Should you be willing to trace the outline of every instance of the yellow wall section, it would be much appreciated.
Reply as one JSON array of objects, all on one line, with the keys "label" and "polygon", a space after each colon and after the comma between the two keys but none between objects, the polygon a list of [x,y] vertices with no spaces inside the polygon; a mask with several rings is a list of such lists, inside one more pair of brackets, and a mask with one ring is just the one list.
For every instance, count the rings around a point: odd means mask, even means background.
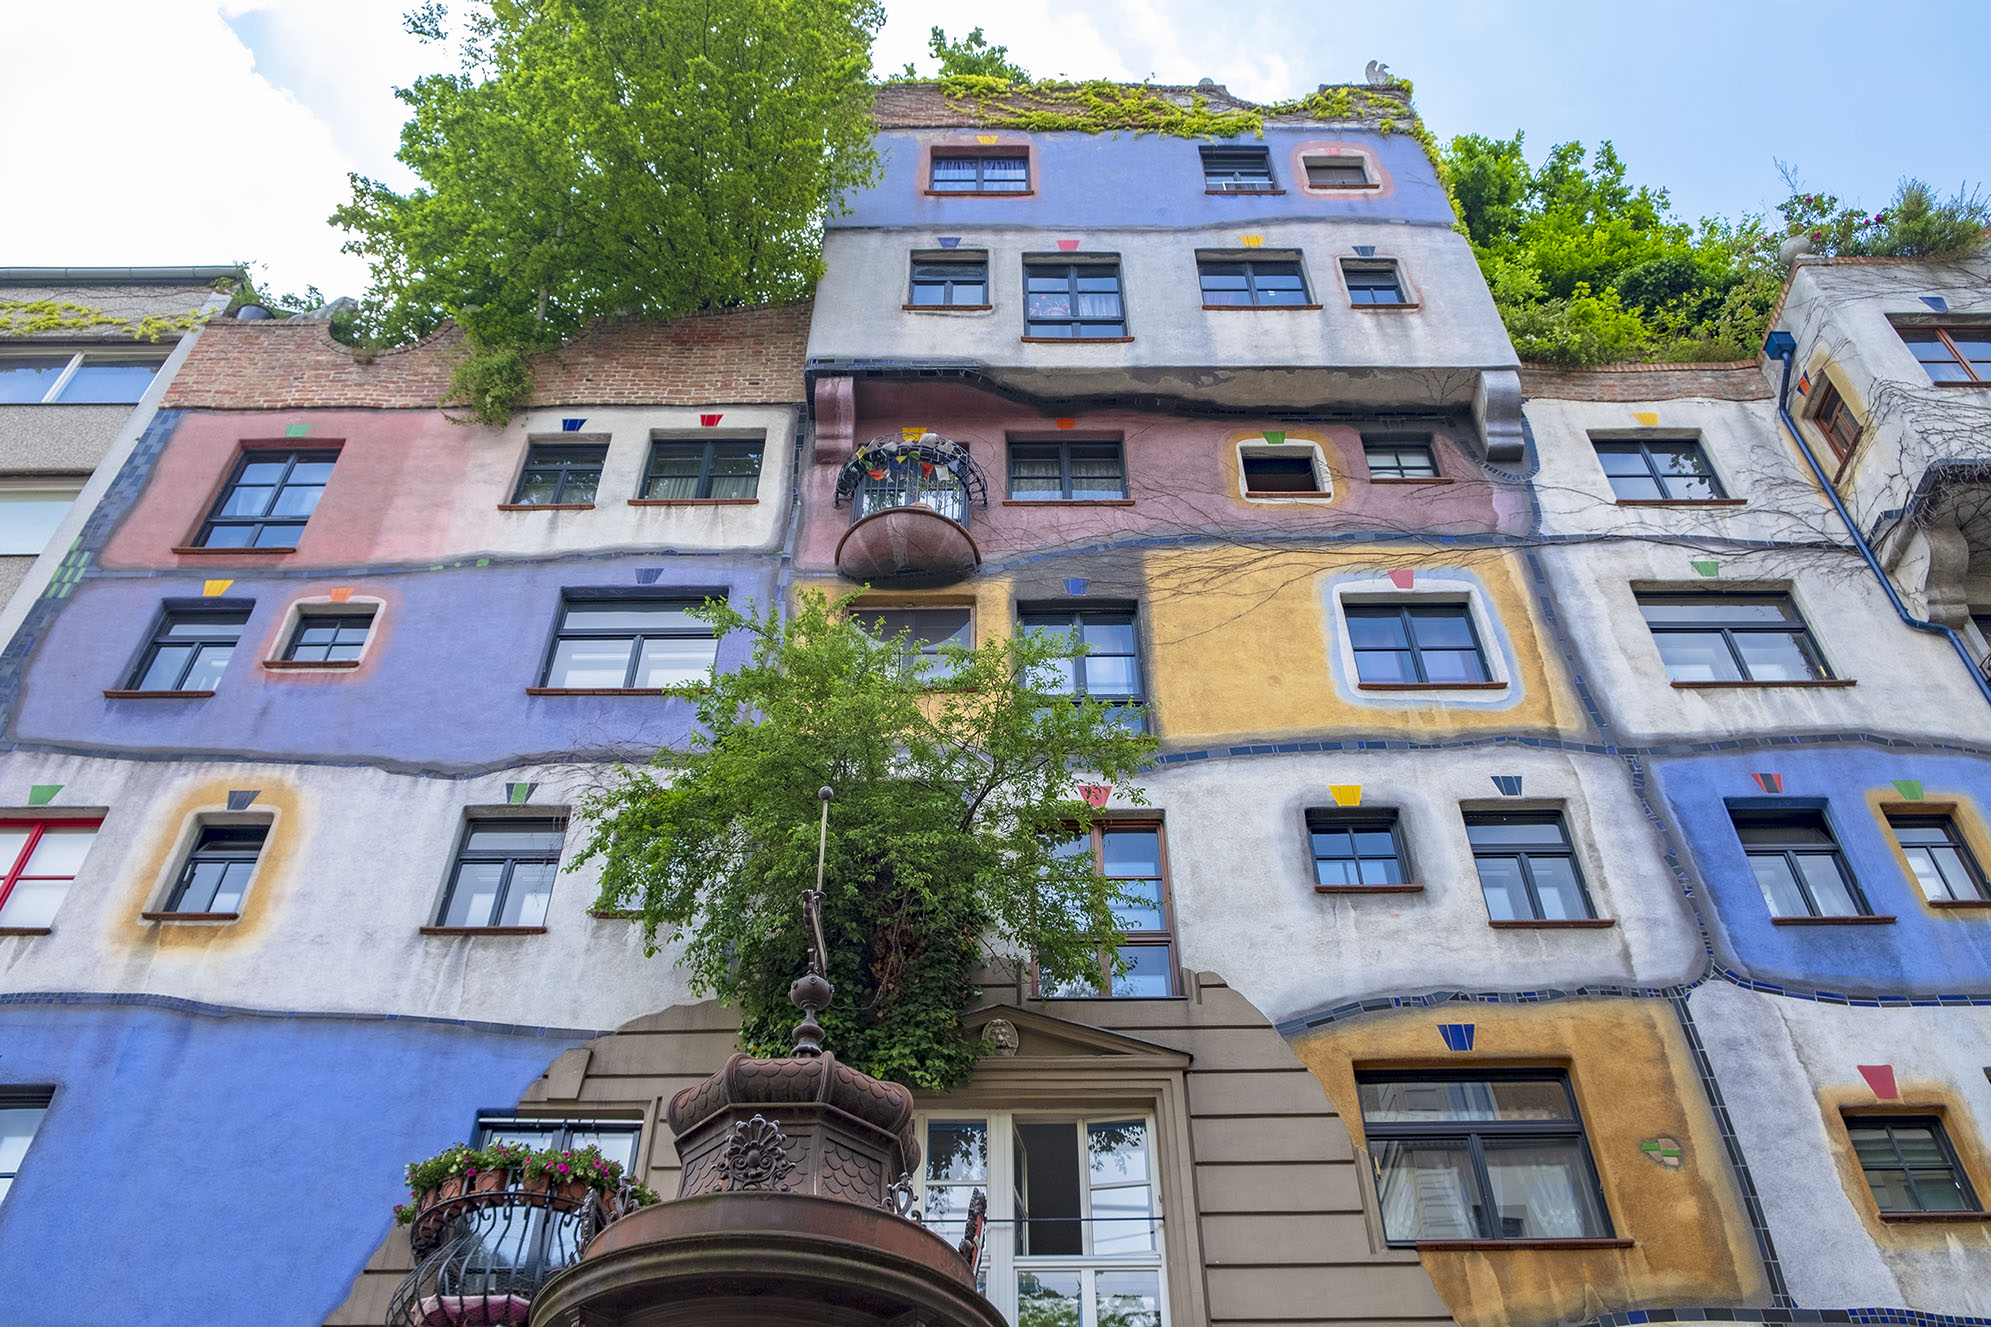
[{"label": "yellow wall section", "polygon": [[[1422,1068],[1451,1073],[1500,1068],[1555,1067],[1568,1071],[1616,1235],[1634,1241],[1630,1249],[1421,1251],[1420,1258],[1460,1327],[1510,1327],[1518,1323],[1568,1321],[1635,1307],[1768,1303],[1768,1286],[1732,1182],[1722,1144],[1672,1010],[1661,1000],[1616,1000],[1505,1008],[1473,1004],[1383,1015],[1299,1039],[1293,1050],[1321,1081],[1359,1146],[1364,1145],[1355,1069]],[[1680,1140],[1684,1159],[1679,1170],[1664,1169],[1640,1151],[1640,1141],[1663,1135]],[[1437,1027],[1462,1020],[1476,1024],[1474,1051],[1447,1053]]]},{"label": "yellow wall section", "polygon": [[[297,789],[273,785],[260,774],[252,779],[204,782],[189,788],[173,803],[148,810],[150,835],[140,846],[125,877],[125,905],[111,912],[104,943],[113,950],[199,950],[253,943],[273,920],[304,845],[305,821],[300,812]],[[140,913],[163,906],[161,889],[178,869],[186,825],[197,814],[238,820],[257,813],[275,818],[234,923],[158,923],[141,921]],[[260,789],[256,801],[240,816],[227,812],[227,792],[246,785]]]}]

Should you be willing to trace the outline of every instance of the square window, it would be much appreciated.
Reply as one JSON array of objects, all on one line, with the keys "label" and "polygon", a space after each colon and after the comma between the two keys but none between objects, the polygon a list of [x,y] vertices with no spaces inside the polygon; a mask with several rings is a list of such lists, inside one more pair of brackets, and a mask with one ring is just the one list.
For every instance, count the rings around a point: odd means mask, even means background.
[{"label": "square window", "polygon": [[1612,1233],[1600,1187],[1566,1077],[1559,1073],[1518,1073],[1476,1078],[1417,1072],[1357,1074],[1358,1093],[1387,1241],[1398,1246],[1429,1240],[1529,1240],[1609,1237]]},{"label": "square window", "polygon": [[1365,160],[1359,155],[1343,154],[1339,155],[1308,155],[1302,158],[1308,187],[1312,189],[1364,188],[1370,183]]},{"label": "square window", "polygon": [[1030,681],[1039,691],[1053,695],[1097,699],[1113,707],[1117,718],[1129,728],[1145,732],[1146,724],[1135,612],[1128,610],[1081,610],[1026,608],[1019,612],[1020,629],[1070,634],[1089,648],[1083,656],[1048,663]]},{"label": "square window", "polygon": [[705,677],[716,658],[717,642],[708,624],[690,615],[697,601],[637,598],[569,596],[565,601],[542,686],[566,690],[652,690]]},{"label": "square window", "polygon": [[917,258],[912,261],[910,304],[921,307],[985,307],[990,303],[988,285],[988,264],[985,257],[938,260]]},{"label": "square window", "polygon": [[[1115,921],[1126,937],[1116,949],[1101,949],[1099,971],[1090,981],[1040,987],[1039,996],[1050,998],[1116,997],[1121,998],[1156,998],[1175,994],[1172,922],[1161,824],[1097,821],[1088,834],[1074,837],[1060,852],[1090,858],[1094,867],[1124,894],[1115,907]],[[1116,973],[1117,959],[1126,961],[1126,971]]]},{"label": "square window", "polygon": [[1300,262],[1295,259],[1268,259],[1236,260],[1199,257],[1198,268],[1202,302],[1206,306],[1241,307],[1291,307],[1308,305],[1309,297]]},{"label": "square window", "polygon": [[1428,437],[1418,436],[1407,437],[1377,436],[1363,438],[1364,456],[1372,479],[1436,478],[1438,474],[1431,442]]},{"label": "square window", "polygon": [[1991,326],[1970,326],[1910,328],[1898,329],[1900,335],[1927,373],[1932,382],[1991,383]]},{"label": "square window", "polygon": [[544,926],[567,826],[564,817],[491,817],[471,819],[465,827],[439,914],[438,926],[471,928]]},{"label": "square window", "polygon": [[512,504],[529,506],[591,504],[595,501],[607,450],[606,444],[531,444],[513,499]]},{"label": "square window", "polygon": [[1831,678],[1832,674],[1788,594],[1637,594],[1636,599],[1670,677],[1674,682],[1772,682]]},{"label": "square window", "polygon": [[1821,917],[1871,915],[1871,911],[1838,847],[1822,810],[1731,808],[1730,815],[1754,877],[1773,917]]},{"label": "square window", "polygon": [[1247,447],[1240,452],[1240,467],[1247,497],[1295,494],[1326,496],[1329,491],[1318,469],[1319,453],[1310,445],[1285,444],[1275,448]]},{"label": "square window", "polygon": [[1863,428],[1835,386],[1827,379],[1822,382],[1817,403],[1811,413],[1812,421],[1828,441],[1838,458],[1842,460],[1852,452],[1859,442]]},{"label": "square window", "polygon": [[0,1203],[4,1201],[22,1166],[25,1157],[50,1104],[51,1094],[45,1091],[0,1090]]},{"label": "square window", "polygon": [[42,552],[73,505],[87,480],[87,476],[38,476],[0,480],[0,555],[34,556]]},{"label": "square window", "polygon": [[1705,501],[1723,499],[1726,495],[1699,442],[1694,439],[1642,439],[1633,441],[1595,441],[1593,445],[1616,499],[1621,502],[1648,501]]},{"label": "square window", "polygon": [[862,627],[883,642],[904,638],[901,644],[901,665],[920,680],[938,683],[953,677],[959,663],[944,652],[944,647],[973,648],[971,610],[965,607],[874,609],[859,605],[850,611]]},{"label": "square window", "polygon": [[200,827],[193,847],[182,866],[162,911],[177,914],[237,914],[269,831],[268,823],[248,824],[209,824]]},{"label": "square window", "polygon": [[1490,921],[1576,920],[1596,917],[1563,818],[1559,812],[1467,813],[1464,818]]},{"label": "square window", "polygon": [[1887,1214],[1976,1211],[1978,1200],[1938,1118],[1931,1116],[1849,1115],[1844,1118],[1848,1134],[1865,1179],[1880,1211]]},{"label": "square window", "polygon": [[1025,192],[1031,189],[1027,154],[958,154],[935,151],[932,157],[929,189],[933,192],[998,194]]},{"label": "square window", "polygon": [[742,501],[756,499],[764,449],[763,440],[680,440],[658,439],[653,441],[640,498],[653,501],[718,500]]},{"label": "square window", "polygon": [[170,609],[163,613],[129,682],[129,690],[156,692],[213,692],[226,667],[251,612],[246,608],[232,609]]},{"label": "square window", "polygon": [[1083,263],[1029,263],[1024,266],[1025,288],[1026,337],[1055,339],[1086,339],[1125,336],[1127,327],[1121,295],[1120,274],[1118,262],[1091,262]]},{"label": "square window", "polygon": [[1463,602],[1359,603],[1345,606],[1344,612],[1355,659],[1358,682],[1364,686],[1434,686],[1483,684],[1493,679],[1468,605]]},{"label": "square window", "polygon": [[1926,898],[1933,901],[1983,900],[1991,896],[1981,869],[1967,846],[1953,818],[1945,814],[1924,815],[1890,814],[1887,819],[1899,846]]},{"label": "square window", "polygon": [[1305,816],[1315,868],[1317,890],[1402,886],[1410,880],[1395,811],[1356,812],[1327,809],[1307,809]]},{"label": "square window", "polygon": [[294,549],[331,476],[339,452],[330,450],[286,451],[260,449],[246,452],[206,520],[198,540],[199,546],[214,548]]},{"label": "square window", "polygon": [[55,820],[0,821],[0,860],[6,872],[0,879],[0,928],[44,928],[50,926],[57,909],[94,842],[101,822],[96,820]]},{"label": "square window", "polygon": [[1121,443],[1115,442],[1012,442],[1008,445],[1009,498],[1020,500],[1098,501],[1126,499],[1127,491]]},{"label": "square window", "polygon": [[1352,305],[1358,306],[1390,306],[1408,304],[1399,276],[1398,265],[1393,261],[1353,262],[1344,260],[1342,266]]},{"label": "square window", "polygon": [[356,611],[341,612],[327,611],[301,612],[283,653],[284,660],[305,663],[333,663],[358,662],[375,619],[372,608]]},{"label": "square window", "polygon": [[1207,192],[1267,192],[1276,190],[1267,147],[1203,147],[1200,151]]}]

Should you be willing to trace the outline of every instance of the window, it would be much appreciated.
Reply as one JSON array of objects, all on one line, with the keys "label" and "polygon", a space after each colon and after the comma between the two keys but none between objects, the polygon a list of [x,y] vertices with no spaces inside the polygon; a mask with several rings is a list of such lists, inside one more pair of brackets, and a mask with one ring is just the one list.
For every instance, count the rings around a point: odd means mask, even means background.
[{"label": "window", "polygon": [[1310,808],[1305,815],[1315,867],[1317,889],[1365,888],[1405,885],[1410,880],[1394,811],[1356,813]]},{"label": "window", "polygon": [[0,928],[47,928],[92,845],[102,822],[94,820],[0,820],[0,862],[6,863],[4,878],[0,878]]},{"label": "window", "polygon": [[762,440],[660,441],[653,441],[641,495],[643,500],[748,500],[756,498],[764,448]]},{"label": "window", "polygon": [[1932,382],[1991,383],[1991,326],[1901,329],[1900,334],[1928,374]]},{"label": "window", "polygon": [[1930,901],[1982,900],[1991,897],[1982,872],[1950,815],[1888,815],[1888,822],[1916,880]]},{"label": "window", "polygon": [[1400,479],[1435,478],[1438,474],[1431,442],[1425,438],[1364,438],[1363,445],[1365,459],[1372,479]]},{"label": "window", "polygon": [[1360,155],[1309,155],[1302,159],[1309,189],[1324,189],[1362,188],[1369,185],[1366,163]]},{"label": "window", "polygon": [[1525,813],[1467,813],[1464,818],[1490,921],[1575,920],[1594,918],[1595,914],[1562,817],[1558,812]]},{"label": "window", "polygon": [[1721,499],[1726,496],[1698,441],[1690,439],[1642,440],[1632,441],[1595,441],[1594,447],[1617,501],[1704,501]]},{"label": "window", "polygon": [[851,611],[862,627],[880,640],[889,641],[905,635],[902,645],[902,664],[907,670],[923,680],[938,682],[950,678],[958,668],[956,662],[942,653],[942,646],[956,645],[972,649],[971,610],[967,608],[938,608],[873,610],[860,605]]},{"label": "window", "polygon": [[936,151],[932,158],[930,191],[946,193],[1006,193],[1025,192],[1030,189],[1028,155],[946,154]]},{"label": "window", "polygon": [[268,823],[206,825],[200,827],[194,845],[181,868],[163,911],[170,914],[236,914],[268,834]]},{"label": "window", "polygon": [[440,912],[439,926],[454,928],[544,927],[567,825],[564,819],[496,817],[470,820],[465,828]]},{"label": "window", "polygon": [[1120,442],[1011,442],[1008,451],[1010,494],[1011,499],[1095,501],[1126,499],[1126,482]]},{"label": "window", "polygon": [[0,555],[37,555],[45,548],[80,493],[88,476],[39,476],[0,480]]},{"label": "window", "polygon": [[1313,445],[1289,443],[1270,448],[1249,446],[1240,449],[1240,468],[1247,497],[1293,494],[1325,496],[1329,489],[1321,474],[1319,452]]},{"label": "window", "polygon": [[1200,259],[1198,265],[1203,304],[1207,306],[1244,307],[1307,306],[1309,299],[1300,263],[1295,260],[1262,260],[1240,261]]},{"label": "window", "polygon": [[1842,460],[1856,447],[1862,433],[1862,427],[1834,385],[1828,380],[1822,384],[1818,401],[1812,412],[1812,420],[1831,445],[1836,455]]},{"label": "window", "polygon": [[714,664],[717,643],[708,624],[689,615],[696,601],[570,597],[565,603],[544,682],[546,688],[597,690],[655,689],[700,678]]},{"label": "window", "polygon": [[1342,265],[1352,304],[1358,306],[1389,306],[1408,304],[1400,282],[1397,265],[1394,261],[1357,263],[1344,261]]},{"label": "window", "polygon": [[1582,1126],[1566,1077],[1559,1073],[1531,1073],[1469,1078],[1420,1073],[1358,1075],[1358,1092],[1387,1240],[1394,1245],[1439,1240],[1529,1240],[1609,1237],[1612,1232]]},{"label": "window", "polygon": [[1267,148],[1262,147],[1203,147],[1200,151],[1207,192],[1267,192],[1276,191]]},{"label": "window", "polygon": [[478,1115],[478,1148],[485,1148],[499,1142],[539,1150],[574,1150],[594,1145],[608,1161],[622,1165],[624,1174],[636,1178],[639,1172],[637,1147],[641,1131],[640,1123],[633,1120],[524,1117],[489,1113]]},{"label": "window", "polygon": [[1823,814],[1820,810],[1765,810],[1731,809],[1731,818],[1753,874],[1773,917],[1812,917],[1870,915],[1870,911],[1842,855]]},{"label": "window", "polygon": [[920,1198],[928,1227],[952,1244],[962,1239],[971,1195],[980,1189],[988,1202],[982,1271],[988,1296],[1008,1322],[1027,1327],[1166,1327],[1158,1161],[1152,1120],[1144,1114],[1080,1118],[990,1112],[979,1116],[923,1119],[924,1160]]},{"label": "window", "polygon": [[372,627],[373,609],[356,612],[305,612],[300,614],[282,655],[285,660],[304,663],[337,663],[358,661]]},{"label": "window", "polygon": [[1673,682],[1772,682],[1830,678],[1832,674],[1817,649],[1804,622],[1787,595],[1640,594],[1636,599]]},{"label": "window", "polygon": [[60,403],[65,404],[131,404],[140,401],[165,359],[165,355],[95,350],[81,353],[69,352],[42,355],[0,356],[0,404]]},{"label": "window", "polygon": [[164,613],[130,681],[130,690],[156,692],[212,692],[224,671],[251,612],[245,609],[171,609]]},{"label": "window", "polygon": [[1090,650],[1081,657],[1046,662],[1031,681],[1042,692],[1098,699],[1116,708],[1116,717],[1130,729],[1146,730],[1134,611],[1130,610],[1056,610],[1025,610],[1018,615],[1021,629],[1059,632],[1074,636]]},{"label": "window", "polygon": [[910,304],[922,307],[987,307],[990,302],[988,296],[988,265],[985,257],[980,259],[916,260],[912,263]]},{"label": "window", "polygon": [[532,444],[512,500],[514,505],[542,506],[592,504],[595,500],[607,449],[605,444]]},{"label": "window", "polygon": [[329,479],[338,455],[337,451],[305,451],[291,452],[256,450],[245,455],[204,525],[198,543],[207,548],[294,548]]},{"label": "window", "polygon": [[1365,686],[1429,686],[1482,684],[1492,680],[1468,604],[1439,602],[1426,604],[1361,604],[1344,607],[1359,683]]},{"label": "window", "polygon": [[1845,1117],[1848,1134],[1870,1190],[1881,1213],[1977,1211],[1978,1201],[1937,1117],[1863,1115]]},{"label": "window", "polygon": [[1121,296],[1119,264],[1115,261],[1069,264],[1026,263],[1026,335],[1033,338],[1080,339],[1125,336],[1126,324]]},{"label": "window", "polygon": [[[1159,823],[1135,824],[1099,821],[1086,836],[1075,837],[1060,850],[1062,856],[1090,856],[1094,866],[1128,896],[1115,908],[1115,921],[1127,938],[1117,949],[1101,952],[1099,972],[1094,982],[1044,987],[1038,994],[1051,999],[1108,995],[1119,998],[1170,997],[1175,989],[1171,913],[1167,889],[1162,828]],[[1129,964],[1125,972],[1115,975],[1116,958]]]},{"label": "window", "polygon": [[26,1153],[46,1113],[51,1097],[47,1092],[27,1093],[9,1091],[0,1093],[0,1202],[4,1200],[19,1172]]}]

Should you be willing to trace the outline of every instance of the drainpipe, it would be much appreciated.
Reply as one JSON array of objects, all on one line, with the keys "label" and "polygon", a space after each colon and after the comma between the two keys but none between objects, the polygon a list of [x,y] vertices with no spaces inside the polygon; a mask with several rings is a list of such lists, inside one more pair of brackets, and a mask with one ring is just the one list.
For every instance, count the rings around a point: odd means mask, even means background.
[{"label": "drainpipe", "polygon": [[1991,684],[1959,634],[1950,627],[1912,616],[1811,448],[1790,413],[1787,404],[1796,346],[1795,338],[1789,331],[1777,330],[1768,334],[1762,353],[1783,362],[1782,382],[1777,395],[1777,414],[1796,443],[1812,474],[1835,510],[1860,555],[1881,586],[1901,621],[1912,629],[1945,637],[1956,653],[1987,705],[1991,705]]}]

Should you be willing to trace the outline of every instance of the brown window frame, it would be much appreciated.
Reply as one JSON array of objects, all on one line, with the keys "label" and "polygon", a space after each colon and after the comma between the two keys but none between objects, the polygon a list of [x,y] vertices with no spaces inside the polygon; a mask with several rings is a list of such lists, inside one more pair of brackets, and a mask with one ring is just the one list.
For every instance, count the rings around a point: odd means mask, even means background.
[{"label": "brown window frame", "polygon": [[[1810,413],[1812,422],[1831,447],[1839,460],[1844,461],[1857,446],[1864,432],[1864,428],[1834,384],[1828,379],[1824,379],[1818,401]],[[1850,425],[1850,435],[1842,438],[1841,433],[1844,425]]]},{"label": "brown window frame", "polygon": [[[1991,377],[1980,376],[1975,367],[1977,363],[1963,354],[1951,336],[1951,332],[1965,332],[1981,337],[1991,336],[1991,325],[1975,324],[1961,324],[1954,326],[1921,326],[1897,327],[1896,331],[1907,347],[1914,345],[1909,339],[1910,334],[1933,334],[1948,352],[1954,364],[1961,368],[1966,376],[1962,379],[1938,379],[1929,374],[1932,383],[1939,386],[1991,385]],[[1917,355],[1917,359],[1927,372],[1928,362]]]},{"label": "brown window frame", "polygon": [[1101,948],[1099,959],[1101,988],[1095,995],[1045,994],[1033,963],[1032,988],[1037,998],[1149,999],[1178,997],[1181,993],[1177,970],[1178,945],[1172,899],[1171,875],[1165,821],[1162,817],[1103,817],[1095,820],[1085,834],[1089,839],[1094,868],[1104,874],[1104,839],[1110,831],[1151,830],[1156,834],[1159,876],[1158,903],[1164,925],[1160,930],[1127,931],[1121,947],[1161,948],[1167,956],[1166,972],[1169,990],[1162,996],[1121,996],[1112,992],[1112,962],[1118,948]]}]

